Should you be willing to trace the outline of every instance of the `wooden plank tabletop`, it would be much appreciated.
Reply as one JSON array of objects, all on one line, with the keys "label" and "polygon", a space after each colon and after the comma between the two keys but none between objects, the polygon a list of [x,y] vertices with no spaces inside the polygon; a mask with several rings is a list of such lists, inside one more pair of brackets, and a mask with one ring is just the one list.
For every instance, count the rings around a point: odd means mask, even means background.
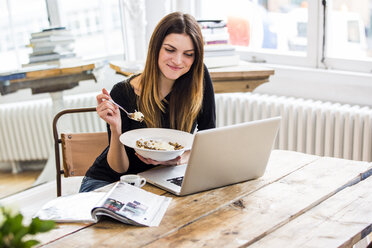
[{"label": "wooden plank tabletop", "polygon": [[275,230],[299,216],[341,190],[350,183],[355,182],[361,178],[361,174],[366,173],[372,170],[371,166],[367,163],[352,162],[345,160],[326,158],[321,158],[279,180],[243,197],[238,201],[228,205],[203,218],[196,221],[172,234],[157,240],[150,244],[149,247],[248,247]]},{"label": "wooden plank tabletop", "polygon": [[75,63],[77,64],[72,64],[67,66],[59,67],[51,67],[47,66],[44,68],[39,66],[35,67],[35,70],[32,70],[32,67],[28,68],[25,72],[10,73],[7,77],[11,77],[12,74],[17,75],[21,75],[22,73],[22,77],[18,77],[18,79],[15,79],[9,80],[9,83],[14,83],[45,78],[61,76],[67,75],[78,74],[84,72],[91,71],[95,69],[95,64],[93,63]]},{"label": "wooden plank tabletop", "polygon": [[[69,244],[73,244],[79,247],[84,245],[93,247],[100,245],[104,246],[121,245],[125,245],[129,247],[142,247],[155,241],[167,235],[177,232],[184,227],[216,211],[221,208],[234,202],[242,197],[255,191],[289,174],[319,158],[316,156],[284,151],[273,151],[269,161],[268,169],[263,177],[259,179],[196,194],[184,197],[178,197],[167,193],[166,195],[173,198],[171,203],[159,227],[153,228],[140,228],[110,221],[103,221],[83,230],[56,241],[49,245],[51,247],[65,247]],[[83,236],[95,237],[88,240],[82,239]],[[128,232],[128,236],[123,234]],[[286,164],[285,168],[282,164]]]},{"label": "wooden plank tabletop", "polygon": [[[356,242],[371,229],[371,213],[365,214],[369,209],[371,199],[368,193],[372,182],[369,176],[372,172],[371,163],[323,157],[294,152],[275,150],[271,154],[267,170],[262,178],[183,197],[174,196],[148,184],[145,189],[174,198],[173,199],[159,227],[138,227],[124,224],[111,220],[104,220],[96,224],[86,225],[64,224],[48,233],[37,236],[46,247],[115,247],[119,246],[134,247],[227,247],[270,247],[281,243],[280,247],[287,247],[296,240],[297,244],[306,244],[306,240],[311,236],[312,247],[335,247],[332,245],[348,247]],[[340,229],[341,234],[332,236],[338,242],[332,243],[317,228],[322,225],[326,228]],[[312,222],[317,227],[313,229]],[[307,230],[310,234],[304,235]]]},{"label": "wooden plank tabletop", "polygon": [[[124,225],[110,221],[104,221],[49,244],[52,247],[63,247],[70,244],[93,246],[101,245],[108,246],[124,244],[134,247],[142,247],[146,245],[153,247],[172,247],[176,246],[183,247],[199,247],[205,245],[209,247],[235,247],[245,244],[270,230],[286,223],[287,219],[309,209],[349,183],[357,180],[361,174],[371,168],[367,163],[354,163],[348,161],[341,165],[339,159],[328,159],[299,153],[279,151],[274,151],[270,159],[268,170],[262,178],[185,197],[176,197],[170,196],[174,198],[159,227],[155,228],[141,228]],[[263,214],[264,218],[253,228],[245,229],[256,214]],[[307,190],[310,194],[301,194],[301,199],[292,198],[294,194],[298,194],[303,190]],[[274,199],[278,200],[277,207],[271,210],[268,204]],[[331,172],[338,166],[344,168],[338,171],[334,176]],[[320,177],[319,187],[310,187]],[[81,241],[84,236],[93,237],[88,241]],[[329,169],[324,170],[319,169],[330,163]],[[288,197],[290,201],[280,202],[283,197]],[[306,199],[296,206],[296,201]],[[306,176],[310,173],[314,174],[310,177]],[[331,179],[335,183],[327,183]],[[313,196],[307,199],[308,195]]]},{"label": "wooden plank tabletop", "polygon": [[77,86],[80,81],[89,80],[97,80],[92,72],[96,68],[94,63],[81,64],[83,63],[78,63],[63,67],[53,68],[47,68],[43,69],[37,66],[38,69],[26,71],[22,77],[22,78],[4,81],[0,81],[0,93],[3,95],[11,93],[21,89],[31,88],[32,94],[52,92],[60,91],[73,88]]},{"label": "wooden plank tabletop", "polygon": [[274,75],[274,70],[270,68],[254,65],[256,64],[248,63],[242,63],[242,64],[235,66],[226,67],[220,68],[214,68],[209,70],[211,77],[213,81],[233,81],[237,80],[256,79],[267,79],[269,76]]},{"label": "wooden plank tabletop", "polygon": [[341,191],[307,212],[293,221],[292,221],[255,243],[252,247],[346,247],[351,247],[358,241],[362,239],[371,232],[372,214],[371,208],[372,204],[372,195],[370,191],[372,187],[372,176],[357,184],[351,186]]},{"label": "wooden plank tabletop", "polygon": [[228,67],[220,68],[214,68],[209,70],[213,82],[215,94],[216,93],[241,92],[251,92],[256,88],[264,83],[269,82],[269,77],[274,74],[274,70],[269,68],[258,66],[256,64],[248,63],[241,63],[240,65]]},{"label": "wooden plank tabletop", "polygon": [[[60,68],[54,68],[45,70],[41,70],[31,71],[26,73],[26,78],[23,80],[33,80],[43,78],[54,77],[66,75],[77,74],[84,72],[91,71],[95,69],[95,65],[96,64],[93,63],[89,64],[80,64],[68,66]],[[10,82],[13,83],[18,81],[14,80]]]}]

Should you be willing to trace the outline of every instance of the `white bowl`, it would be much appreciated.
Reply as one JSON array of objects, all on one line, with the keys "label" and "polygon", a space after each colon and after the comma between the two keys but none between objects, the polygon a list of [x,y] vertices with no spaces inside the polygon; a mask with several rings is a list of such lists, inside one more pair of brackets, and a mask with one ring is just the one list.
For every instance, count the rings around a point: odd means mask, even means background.
[{"label": "white bowl", "polygon": [[[150,158],[157,161],[166,161],[174,159],[184,153],[184,151],[191,149],[193,140],[193,135],[189,133],[177,130],[164,128],[143,128],[141,129],[137,129],[125,132],[126,133],[121,134],[120,139],[121,143],[127,146],[132,148],[140,155],[146,158]],[[184,147],[183,149],[171,151],[159,150],[154,150],[143,148],[137,148],[136,141],[142,138],[144,140],[160,140],[166,142],[176,142]]]}]

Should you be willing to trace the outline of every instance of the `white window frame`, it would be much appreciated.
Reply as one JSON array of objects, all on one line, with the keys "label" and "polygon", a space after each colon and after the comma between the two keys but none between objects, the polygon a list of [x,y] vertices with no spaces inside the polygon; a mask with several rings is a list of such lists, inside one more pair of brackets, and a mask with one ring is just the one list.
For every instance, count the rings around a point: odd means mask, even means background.
[{"label": "white window frame", "polygon": [[59,0],[45,0],[46,4],[48,17],[50,26],[53,27],[63,26],[62,25],[62,17],[60,13],[61,12],[60,9]]},{"label": "white window frame", "polygon": [[[47,11],[50,27],[55,27],[64,26],[65,24],[65,16],[61,13],[63,13],[63,10],[60,3],[59,2],[64,0],[45,0],[47,8]],[[124,22],[122,0],[117,0],[119,4],[120,11],[122,40],[124,48],[124,49],[123,53],[110,54],[108,55],[100,56],[89,58],[87,59],[125,59],[126,54],[129,54],[126,50],[128,46],[127,47],[125,36],[125,27],[123,24]],[[108,48],[109,46],[106,39],[105,38],[104,42],[106,53],[109,49]],[[104,29],[104,37],[108,37],[109,36],[108,32]],[[104,9],[105,12],[107,12],[107,9]]]},{"label": "white window frame", "polygon": [[277,52],[270,52],[270,50],[266,49],[263,51],[240,51],[240,55],[242,59],[252,62],[258,62],[274,64],[278,64],[296,66],[312,68],[320,67],[321,62],[322,50],[322,39],[323,33],[322,22],[323,24],[322,15],[322,6],[320,1],[308,1],[308,7],[309,15],[308,13],[307,36],[307,50],[305,56],[301,55],[292,55],[288,52],[280,54]]},{"label": "white window frame", "polygon": [[[329,69],[344,71],[352,71],[359,72],[372,73],[372,59],[361,60],[345,59],[337,58],[325,57],[324,60],[323,64],[324,68]],[[326,1],[327,6],[327,10],[325,11],[329,11],[332,7],[332,0],[327,0],[329,1]]]}]

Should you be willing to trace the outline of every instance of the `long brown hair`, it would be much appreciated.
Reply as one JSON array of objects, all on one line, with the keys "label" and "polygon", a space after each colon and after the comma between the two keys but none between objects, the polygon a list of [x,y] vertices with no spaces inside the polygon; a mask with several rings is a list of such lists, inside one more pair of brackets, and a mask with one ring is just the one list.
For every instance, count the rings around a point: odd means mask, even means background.
[{"label": "long brown hair", "polygon": [[175,12],[166,16],[159,22],[154,31],[150,40],[146,63],[140,78],[139,86],[141,91],[138,103],[139,110],[144,114],[147,127],[161,127],[161,115],[165,108],[159,96],[159,78],[160,70],[158,64],[159,53],[163,42],[166,36],[172,33],[182,34],[186,34],[191,38],[194,48],[194,61],[189,71],[175,81],[172,90],[171,96],[169,102],[170,128],[190,132],[193,124],[198,114],[201,109],[203,97],[203,40],[201,30],[195,18],[188,14],[184,14],[180,12]]}]

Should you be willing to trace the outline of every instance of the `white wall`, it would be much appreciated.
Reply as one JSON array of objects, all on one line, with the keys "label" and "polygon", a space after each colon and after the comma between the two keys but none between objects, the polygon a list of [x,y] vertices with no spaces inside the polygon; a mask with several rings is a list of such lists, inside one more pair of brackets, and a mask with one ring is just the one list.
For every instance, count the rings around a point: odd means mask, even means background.
[{"label": "white wall", "polygon": [[256,88],[255,92],[260,93],[298,97],[326,101],[336,102],[353,105],[367,106],[372,107],[372,74],[346,72],[317,69],[298,68],[274,65],[261,64],[265,66],[275,69],[275,74],[270,77],[270,81]]}]

